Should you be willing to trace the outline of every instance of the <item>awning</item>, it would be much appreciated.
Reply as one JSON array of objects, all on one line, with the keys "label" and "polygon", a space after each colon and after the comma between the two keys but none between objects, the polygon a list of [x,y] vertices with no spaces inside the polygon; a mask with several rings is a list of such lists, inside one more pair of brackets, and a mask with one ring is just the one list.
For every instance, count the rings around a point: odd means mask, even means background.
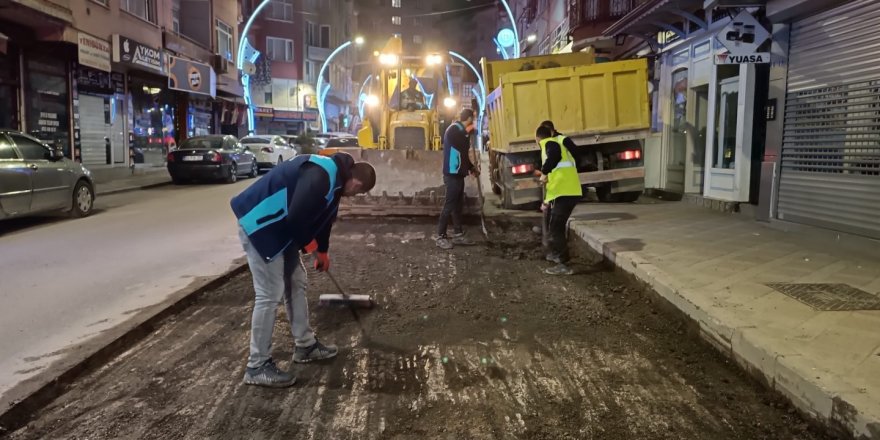
[{"label": "awning", "polygon": [[708,30],[708,25],[705,20],[697,16],[692,12],[702,8],[704,0],[652,0],[641,5],[606,29],[603,33],[606,37],[614,37],[620,35],[631,35],[645,38],[652,46],[656,45],[656,35],[660,32],[669,31],[681,38],[687,38],[686,29],[677,28],[673,23],[690,22],[691,33],[697,29]]}]

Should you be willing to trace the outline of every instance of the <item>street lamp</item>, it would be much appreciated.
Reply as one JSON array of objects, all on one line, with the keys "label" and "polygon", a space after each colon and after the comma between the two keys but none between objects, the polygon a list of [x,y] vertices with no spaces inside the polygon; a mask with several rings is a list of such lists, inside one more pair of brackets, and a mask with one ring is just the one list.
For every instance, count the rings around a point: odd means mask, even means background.
[{"label": "street lamp", "polygon": [[480,91],[478,102],[479,107],[478,112],[477,130],[478,130],[478,145],[482,150],[482,123],[486,101],[486,91],[482,76],[481,76],[479,71],[474,66],[474,65],[463,56],[453,51],[449,51],[449,54],[465,63],[473,72],[478,80]]},{"label": "street lamp", "polygon": [[[247,35],[252,24],[255,19],[264,8],[270,4],[271,0],[263,0],[254,10],[243,27],[238,47],[236,67],[241,73],[241,82],[243,86],[245,103],[247,108],[248,133],[252,135],[255,131],[255,119],[250,87],[250,74],[243,69],[245,60],[244,52],[247,45]],[[255,49],[249,61],[253,63],[260,54]]]},{"label": "street lamp", "polygon": [[500,0],[506,11],[508,15],[513,33],[515,42],[513,46],[513,58],[519,58],[521,54],[520,43],[520,39],[516,25],[516,21],[511,9],[509,5],[507,0]]},{"label": "street lamp", "polygon": [[321,120],[321,124],[323,132],[327,132],[327,121],[324,106],[326,96],[330,88],[329,83],[326,90],[323,89],[323,84],[324,74],[329,64],[335,56],[345,49],[353,44],[360,46],[365,42],[364,37],[358,36],[352,41],[348,41],[340,45],[327,57],[320,70],[316,85],[316,90],[318,97],[318,109]]}]

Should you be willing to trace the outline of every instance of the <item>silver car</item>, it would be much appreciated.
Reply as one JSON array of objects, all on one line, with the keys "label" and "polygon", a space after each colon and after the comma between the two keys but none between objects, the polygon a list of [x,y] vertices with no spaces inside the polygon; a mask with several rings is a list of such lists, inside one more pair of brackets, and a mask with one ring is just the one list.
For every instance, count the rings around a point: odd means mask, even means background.
[{"label": "silver car", "polygon": [[42,212],[69,211],[73,217],[83,217],[89,215],[93,210],[95,195],[95,187],[90,172],[80,164],[64,157],[61,151],[50,147],[35,138],[19,132],[0,129],[0,219],[4,219]]}]

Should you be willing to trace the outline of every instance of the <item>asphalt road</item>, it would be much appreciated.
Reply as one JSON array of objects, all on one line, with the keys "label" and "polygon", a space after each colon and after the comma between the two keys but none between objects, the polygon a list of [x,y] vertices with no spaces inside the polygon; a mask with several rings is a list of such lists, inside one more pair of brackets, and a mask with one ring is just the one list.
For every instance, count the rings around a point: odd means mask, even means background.
[{"label": "asphalt road", "polygon": [[233,185],[212,185],[172,186],[100,197],[96,202],[96,212],[89,218],[42,217],[0,222],[0,355],[0,402],[8,400],[11,388],[42,371],[83,342],[118,324],[138,310],[161,302],[171,294],[189,285],[194,278],[222,274],[242,254],[228,200],[252,182],[245,180]]}]

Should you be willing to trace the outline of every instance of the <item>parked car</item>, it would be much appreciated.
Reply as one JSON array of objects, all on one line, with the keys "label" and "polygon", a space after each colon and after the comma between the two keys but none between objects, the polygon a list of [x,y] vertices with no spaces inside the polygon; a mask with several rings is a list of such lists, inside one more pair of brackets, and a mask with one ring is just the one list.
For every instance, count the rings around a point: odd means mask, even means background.
[{"label": "parked car", "polygon": [[302,146],[297,143],[297,141],[298,135],[281,135],[295,151],[297,156],[303,154],[302,150]]},{"label": "parked car", "polygon": [[95,197],[95,187],[90,171],[80,164],[64,157],[62,150],[51,147],[35,138],[20,132],[0,129],[0,219],[9,218],[44,212],[59,211],[68,211],[73,217],[85,217],[92,213]]},{"label": "parked car", "polygon": [[350,154],[355,154],[360,148],[359,143],[357,138],[350,135],[342,137],[333,137],[327,138],[326,144],[323,147],[319,152],[320,155],[328,156],[338,152],[346,152]]},{"label": "parked car", "polygon": [[209,135],[187,138],[178,149],[167,154],[167,168],[175,185],[194,180],[223,180],[228,183],[233,183],[237,181],[239,176],[244,175],[251,177],[257,177],[258,171],[256,156],[245,148],[233,135]]},{"label": "parked car", "polygon": [[284,161],[293,159],[297,154],[296,150],[291,146],[285,138],[279,135],[255,135],[242,138],[241,142],[243,146],[251,151],[256,155],[259,168],[271,168]]}]

